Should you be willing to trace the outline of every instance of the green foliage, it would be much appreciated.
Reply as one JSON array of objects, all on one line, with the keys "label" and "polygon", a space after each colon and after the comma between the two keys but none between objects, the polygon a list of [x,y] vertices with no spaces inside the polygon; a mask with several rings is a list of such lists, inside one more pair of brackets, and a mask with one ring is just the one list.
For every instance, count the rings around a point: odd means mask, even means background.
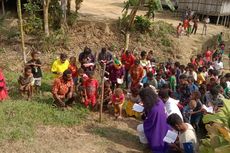
[{"label": "green foliage", "polygon": [[73,26],[74,26],[78,18],[78,13],[74,12],[70,12],[70,14],[68,14],[67,19],[67,24],[72,27]]},{"label": "green foliage", "polygon": [[[207,124],[206,126],[206,130],[207,128],[209,138],[207,138],[202,140],[202,144],[200,147],[200,153],[229,153],[230,147],[230,104],[230,100],[224,99],[224,106],[221,110],[221,111],[215,114],[204,115],[203,122]],[[208,124],[206,123],[213,123],[212,125]]]},{"label": "green foliage", "polygon": [[150,30],[151,25],[151,21],[147,18],[143,16],[136,16],[134,23],[136,30],[141,31],[139,32],[145,33],[145,32]]},{"label": "green foliage", "polygon": [[175,34],[175,29],[172,24],[167,23],[163,21],[156,21],[158,22],[153,22],[152,26],[150,36],[156,38],[156,39],[158,38],[167,37],[167,35]]},{"label": "green foliage", "polygon": [[61,27],[62,11],[61,7],[59,3],[59,0],[53,0],[50,2],[49,9],[49,20],[50,26],[52,26],[54,30],[60,29]]},{"label": "green foliage", "polygon": [[138,5],[139,0],[129,0],[124,2],[125,8],[127,7],[134,6]]},{"label": "green foliage", "polygon": [[33,2],[29,1],[28,3],[24,4],[25,11],[29,14],[28,15],[25,19],[24,30],[27,34],[37,34],[41,29],[42,31],[43,21],[42,23],[42,18],[40,14],[41,10],[42,12],[41,5],[39,2],[35,1]]},{"label": "green foliage", "polygon": [[163,46],[170,47],[172,46],[171,40],[167,37],[163,37],[162,39],[161,37],[161,43]]}]

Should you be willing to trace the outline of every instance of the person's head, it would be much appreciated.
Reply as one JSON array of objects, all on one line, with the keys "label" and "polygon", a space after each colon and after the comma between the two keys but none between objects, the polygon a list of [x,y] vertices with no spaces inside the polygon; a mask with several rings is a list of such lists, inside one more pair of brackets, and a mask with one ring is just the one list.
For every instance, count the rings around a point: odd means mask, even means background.
[{"label": "person's head", "polygon": [[139,95],[139,91],[140,91],[138,87],[134,88],[132,88],[131,91],[132,96],[136,96],[135,97]]},{"label": "person's head", "polygon": [[179,62],[175,62],[174,65],[175,68],[179,68],[180,67],[180,63]]},{"label": "person's head", "polygon": [[87,75],[89,78],[89,79],[93,79],[94,77],[94,71],[89,71],[88,70]]},{"label": "person's head", "polygon": [[205,66],[202,67],[202,72],[207,72],[207,67]]},{"label": "person's head", "polygon": [[218,93],[223,94],[224,94],[224,89],[221,85],[218,85],[214,87],[218,90]]},{"label": "person's head", "polygon": [[206,94],[206,89],[207,91],[206,87],[207,86],[203,84],[199,87],[199,91],[202,95]]},{"label": "person's head", "polygon": [[68,69],[64,71],[63,74],[63,80],[66,81],[71,81],[72,79],[72,74],[70,70]]},{"label": "person's head", "polygon": [[168,100],[170,96],[169,95],[169,90],[167,89],[161,89],[158,94],[160,98],[161,98],[164,103],[166,103]]},{"label": "person's head", "polygon": [[203,67],[199,67],[198,70],[199,73],[202,73],[203,71]]},{"label": "person's head", "polygon": [[196,108],[197,106],[197,101],[195,100],[190,100],[189,104],[188,104],[190,109],[192,109],[192,110]]},{"label": "person's head", "polygon": [[185,65],[180,65],[180,67],[179,67],[182,72],[186,71],[185,70]]},{"label": "person's head", "polygon": [[116,69],[120,69],[122,66],[122,64],[120,60],[116,59],[114,59],[114,66]]},{"label": "person's head", "polygon": [[142,51],[140,55],[142,60],[146,59],[147,56],[147,52],[146,51]]},{"label": "person's head", "polygon": [[134,64],[136,67],[140,65],[140,60],[136,59],[134,62]]},{"label": "person's head", "polygon": [[153,73],[151,72],[147,72],[146,77],[147,75],[148,80],[153,80]]},{"label": "person's head", "polygon": [[220,35],[223,35],[223,32],[220,32]]},{"label": "person's head", "polygon": [[184,84],[187,83],[187,75],[183,74],[179,76],[179,80],[180,84]]},{"label": "person's head", "polygon": [[226,73],[224,77],[226,78],[226,81],[230,81],[230,73],[227,73],[227,75]]},{"label": "person's head", "polygon": [[196,100],[200,99],[200,92],[199,91],[196,91],[192,92],[192,93],[190,97],[191,100]]},{"label": "person's head", "polygon": [[101,50],[101,53],[105,54],[107,50],[106,49],[104,46]]},{"label": "person's head", "polygon": [[208,75],[211,76],[213,75],[213,70],[211,69],[208,70]]},{"label": "person's head", "polygon": [[219,71],[217,70],[213,70],[212,73],[213,76],[217,77],[219,75]]},{"label": "person's head", "polygon": [[145,111],[150,112],[152,108],[158,101],[158,97],[157,95],[152,88],[148,87],[144,88],[141,90],[139,94],[142,101],[144,105]]},{"label": "person's head", "polygon": [[26,66],[24,69],[24,72],[25,76],[30,76],[32,73],[32,68],[30,66]]},{"label": "person's head", "polygon": [[116,97],[120,97],[123,93],[123,90],[120,88],[116,88],[114,91],[114,93]]},{"label": "person's head", "polygon": [[150,87],[150,84],[148,83],[144,83],[143,85],[143,89],[144,88]]},{"label": "person's head", "polygon": [[85,50],[83,51],[85,55],[87,55],[91,54],[92,50],[88,47],[87,46],[83,49]]},{"label": "person's head", "polygon": [[188,76],[187,80],[189,84],[190,84],[194,83],[194,79],[193,76]]},{"label": "person's head", "polygon": [[131,51],[130,50],[126,50],[125,54],[128,56],[132,55],[131,54]]},{"label": "person's head", "polygon": [[107,89],[110,88],[111,84],[112,83],[108,80],[107,79],[104,83],[104,87]]},{"label": "person's head", "polygon": [[35,51],[34,50],[31,54],[32,59],[35,60],[39,59],[39,52]]},{"label": "person's head", "polygon": [[74,64],[75,66],[76,62],[76,57],[72,56],[70,58],[70,64]]},{"label": "person's head", "polygon": [[176,74],[176,70],[175,69],[171,69],[171,74],[174,75]]},{"label": "person's head", "polygon": [[161,74],[157,74],[156,77],[157,80],[160,80],[162,78]]},{"label": "person's head", "polygon": [[210,78],[209,84],[212,86],[216,84],[216,79],[214,78]]},{"label": "person's head", "polygon": [[67,59],[67,55],[65,53],[61,53],[60,55],[60,59],[61,63],[65,63]]},{"label": "person's head", "polygon": [[182,23],[179,23],[179,26],[182,26]]},{"label": "person's head", "polygon": [[84,72],[85,71],[81,68],[79,68],[78,71],[79,76],[83,76]]},{"label": "person's head", "polygon": [[167,119],[167,124],[169,124],[173,129],[177,131],[182,132],[185,130],[184,127],[184,123],[179,115],[175,113],[172,113],[174,114],[169,115]]},{"label": "person's head", "polygon": [[214,87],[215,88],[211,88],[210,91],[210,92],[214,99],[216,99],[219,93],[219,90],[218,89]]}]

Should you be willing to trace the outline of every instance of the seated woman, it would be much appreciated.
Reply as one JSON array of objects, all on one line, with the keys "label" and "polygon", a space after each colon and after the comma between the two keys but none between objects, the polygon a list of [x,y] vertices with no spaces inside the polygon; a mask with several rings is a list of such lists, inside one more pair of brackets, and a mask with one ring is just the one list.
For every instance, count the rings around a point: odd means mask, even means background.
[{"label": "seated woman", "polygon": [[163,140],[166,134],[169,129],[169,127],[167,124],[167,117],[165,111],[164,104],[152,89],[148,87],[147,87],[143,89],[142,89],[139,95],[140,95],[142,101],[144,106],[144,110],[146,117],[143,124],[138,125],[137,129],[139,133],[142,138],[140,136],[140,139],[143,143],[143,136],[145,136],[148,143],[150,147],[152,152],[157,153],[166,153],[168,149],[167,145]]},{"label": "seated woman", "polygon": [[8,97],[8,93],[6,85],[5,78],[3,74],[1,68],[0,71],[0,102],[4,100]]},{"label": "seated woman", "polygon": [[128,93],[127,97],[126,101],[127,99],[127,103],[126,108],[125,110],[127,115],[131,117],[134,116],[139,119],[141,118],[141,114],[139,112],[135,112],[133,109],[133,106],[136,102],[138,105],[141,101],[139,94],[139,88],[132,88],[131,91],[131,93]]}]

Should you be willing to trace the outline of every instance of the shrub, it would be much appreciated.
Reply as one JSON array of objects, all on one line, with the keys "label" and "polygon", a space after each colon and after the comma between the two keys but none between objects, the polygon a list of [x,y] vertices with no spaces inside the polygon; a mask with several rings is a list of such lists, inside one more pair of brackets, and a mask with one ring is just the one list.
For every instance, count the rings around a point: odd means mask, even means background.
[{"label": "shrub", "polygon": [[161,39],[161,43],[163,46],[170,47],[172,46],[172,44],[170,40],[171,39],[166,38],[168,37],[164,37]]},{"label": "shrub", "polygon": [[37,1],[33,2],[29,1],[28,3],[24,4],[25,11],[28,13],[28,17],[25,18],[24,29],[25,33],[32,34],[37,34],[38,32],[38,31],[42,30],[43,23],[41,18],[40,13],[42,11],[41,6]]},{"label": "shrub", "polygon": [[139,32],[145,33],[145,32],[150,30],[151,25],[151,21],[147,18],[143,16],[136,16],[134,23],[135,25],[136,30],[141,31]]},{"label": "shrub", "polygon": [[67,20],[67,24],[70,26],[74,26],[78,18],[78,13],[72,12],[69,14],[68,13]]},{"label": "shrub", "polygon": [[127,5],[127,4],[131,6],[136,6],[138,4],[139,0],[129,0],[123,3],[126,5]]}]

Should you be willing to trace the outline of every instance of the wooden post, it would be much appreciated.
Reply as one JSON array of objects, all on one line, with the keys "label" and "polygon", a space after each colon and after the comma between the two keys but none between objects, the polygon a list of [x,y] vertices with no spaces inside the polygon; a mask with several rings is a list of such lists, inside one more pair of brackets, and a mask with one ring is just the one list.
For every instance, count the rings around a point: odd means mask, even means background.
[{"label": "wooden post", "polygon": [[219,14],[217,20],[216,25],[218,25],[219,24],[220,16]]},{"label": "wooden post", "polygon": [[224,26],[226,26],[227,16],[224,16]]},{"label": "wooden post", "polygon": [[221,19],[221,25],[225,24],[224,23],[224,16],[222,16]]},{"label": "wooden post", "polygon": [[27,63],[26,58],[25,46],[24,37],[23,22],[22,15],[21,4],[21,0],[17,0],[17,8],[19,21],[19,25],[21,37],[21,46],[23,54],[23,58],[25,65]]},{"label": "wooden post", "polygon": [[104,78],[106,66],[105,62],[103,65],[102,77],[101,75],[102,78],[100,79],[102,79],[101,84],[102,89],[101,90],[101,101],[100,106],[99,119],[100,124],[102,121],[102,115],[103,109],[104,95],[104,80],[105,82]]},{"label": "wooden post", "polygon": [[5,7],[4,0],[2,0],[2,12],[4,16],[5,14]]}]

